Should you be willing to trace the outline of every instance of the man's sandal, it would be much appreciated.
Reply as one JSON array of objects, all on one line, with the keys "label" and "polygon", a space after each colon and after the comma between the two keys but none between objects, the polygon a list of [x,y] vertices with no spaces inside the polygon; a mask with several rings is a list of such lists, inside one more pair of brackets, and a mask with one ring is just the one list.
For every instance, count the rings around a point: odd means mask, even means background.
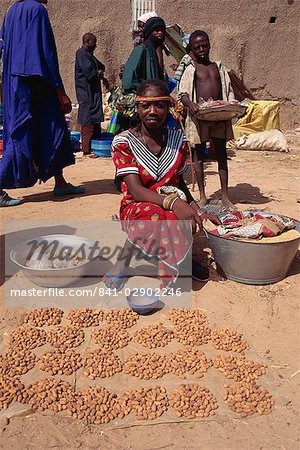
[{"label": "man's sandal", "polygon": [[[117,292],[123,289],[124,286],[128,280],[125,276],[125,274],[119,274],[115,276],[112,276],[108,271],[104,276],[102,281],[103,281],[106,288],[109,289],[114,290]],[[105,280],[106,277],[109,281],[110,279],[110,283],[107,283]],[[117,280],[121,281],[118,283],[116,283]]]},{"label": "man's sandal", "polygon": [[3,191],[3,193],[0,198],[0,207],[5,207],[16,206],[22,203],[23,201],[23,199],[14,199],[10,197],[7,193]]},{"label": "man's sandal", "polygon": [[76,195],[85,193],[85,188],[84,188],[80,186],[74,186],[70,183],[67,183],[66,187],[63,188],[55,187],[53,191],[54,196],[59,196]]}]

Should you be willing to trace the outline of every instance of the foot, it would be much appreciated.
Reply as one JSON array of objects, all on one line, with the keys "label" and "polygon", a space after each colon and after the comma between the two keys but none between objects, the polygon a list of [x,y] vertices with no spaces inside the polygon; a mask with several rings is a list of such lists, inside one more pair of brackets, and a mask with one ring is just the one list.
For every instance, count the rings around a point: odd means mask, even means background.
[{"label": "foot", "polygon": [[128,279],[127,278],[125,273],[124,273],[113,275],[111,273],[107,272],[103,277],[102,281],[104,282],[106,288],[109,289],[114,290],[117,292],[121,290],[124,286]]},{"label": "foot", "polygon": [[201,197],[199,202],[198,203],[199,207],[201,208],[205,207],[208,203],[208,199],[204,196],[205,197]]},{"label": "foot", "polygon": [[193,260],[192,269],[192,278],[197,281],[202,282],[208,281],[210,277],[209,275],[209,271],[207,267],[198,262],[194,262]]},{"label": "foot", "polygon": [[16,206],[22,203],[23,201],[23,199],[14,199],[10,197],[7,193],[3,191],[1,196],[0,197],[0,207],[3,207]]},{"label": "foot", "polygon": [[67,183],[64,187],[56,186],[55,187],[53,191],[54,196],[60,196],[75,195],[82,194],[85,192],[85,188],[78,186],[74,186],[70,183]]},{"label": "foot", "polygon": [[91,159],[95,159],[99,157],[94,153],[92,152],[90,153],[83,153],[83,156]]},{"label": "foot", "polygon": [[223,198],[221,202],[222,202],[222,205],[226,208],[230,210],[235,211],[238,209],[228,198]]}]

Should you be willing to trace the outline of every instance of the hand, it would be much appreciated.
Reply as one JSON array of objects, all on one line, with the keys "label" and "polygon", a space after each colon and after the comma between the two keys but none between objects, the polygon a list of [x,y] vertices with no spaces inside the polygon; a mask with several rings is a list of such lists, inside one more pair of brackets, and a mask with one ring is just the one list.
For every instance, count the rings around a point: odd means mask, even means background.
[{"label": "hand", "polygon": [[197,104],[193,102],[189,102],[187,105],[187,107],[189,111],[189,113],[193,116],[198,112],[199,108]]},{"label": "hand", "polygon": [[59,89],[57,89],[58,101],[59,99],[60,106],[63,113],[64,114],[69,114],[72,110],[72,104],[70,99],[63,90]]},{"label": "hand", "polygon": [[192,229],[193,235],[196,231],[198,225],[201,231],[202,229],[202,221],[200,217],[193,208],[184,201],[180,199],[179,199],[174,203],[173,210],[174,214],[176,215],[177,219],[182,220],[191,220],[192,222]]},{"label": "hand", "polygon": [[[209,220],[216,225],[221,225],[222,223],[219,218],[218,216],[212,214],[206,213],[202,213],[200,212],[201,220]],[[198,210],[201,211],[200,209]]]},{"label": "hand", "polygon": [[190,204],[190,205],[195,212],[200,216],[200,208],[198,204],[194,199]]},{"label": "hand", "polygon": [[174,63],[170,65],[170,68],[174,71],[176,71],[178,66],[179,65]]}]

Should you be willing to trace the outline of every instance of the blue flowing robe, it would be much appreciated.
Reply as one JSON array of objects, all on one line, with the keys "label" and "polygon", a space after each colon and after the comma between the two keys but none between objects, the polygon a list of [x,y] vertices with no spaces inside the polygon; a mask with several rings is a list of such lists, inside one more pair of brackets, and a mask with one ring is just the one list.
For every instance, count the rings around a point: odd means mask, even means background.
[{"label": "blue flowing robe", "polygon": [[45,181],[61,171],[65,167],[75,163],[68,130],[64,115],[61,110],[56,89],[64,89],[59,70],[56,47],[53,33],[47,11],[43,5],[36,0],[24,0],[13,5],[7,13],[4,20],[0,36],[4,42],[3,67],[3,101],[4,105],[3,128],[3,156],[0,166],[0,187],[3,189],[33,186],[38,179]]}]

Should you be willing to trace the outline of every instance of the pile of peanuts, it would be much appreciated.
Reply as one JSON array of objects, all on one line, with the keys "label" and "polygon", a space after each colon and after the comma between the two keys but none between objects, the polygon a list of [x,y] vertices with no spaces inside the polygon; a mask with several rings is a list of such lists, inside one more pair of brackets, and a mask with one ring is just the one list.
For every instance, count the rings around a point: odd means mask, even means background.
[{"label": "pile of peanuts", "polygon": [[83,330],[76,327],[68,326],[63,327],[59,326],[52,329],[47,333],[47,342],[53,346],[62,349],[77,347],[81,345],[84,341],[84,334]]},{"label": "pile of peanuts", "polygon": [[139,315],[135,312],[130,309],[111,309],[113,310],[108,310],[104,312],[104,317],[107,322],[111,325],[115,327],[130,328],[136,324],[139,318]]},{"label": "pile of peanuts", "polygon": [[8,352],[3,355],[0,355],[0,374],[7,375],[11,377],[25,374],[35,366],[36,360],[36,355],[32,352],[23,350],[19,351],[12,349],[11,348]]},{"label": "pile of peanuts", "polygon": [[189,374],[193,374],[197,373],[197,377],[203,377],[207,371],[213,364],[212,360],[206,356],[203,352],[198,349],[192,347],[187,349],[181,349],[175,352],[168,355],[168,364],[169,372],[184,378]]},{"label": "pile of peanuts", "polygon": [[137,330],[134,334],[135,341],[150,349],[160,347],[164,347],[174,338],[174,334],[172,330],[165,327],[160,323],[157,325],[147,326]]},{"label": "pile of peanuts", "polygon": [[44,371],[48,372],[53,375],[71,375],[82,366],[82,360],[80,355],[71,349],[54,349],[56,350],[47,353],[41,356],[39,363],[39,368]]},{"label": "pile of peanuts", "polygon": [[249,348],[248,344],[242,340],[242,335],[236,331],[228,328],[220,328],[212,330],[211,335],[211,339],[213,344],[216,349],[227,351],[231,351],[241,353],[245,351],[245,350]]},{"label": "pile of peanuts", "polygon": [[174,409],[174,414],[178,417],[184,417],[190,419],[198,417],[208,417],[215,414],[215,410],[219,407],[217,401],[211,392],[207,389],[196,384],[183,384],[173,391],[169,398],[171,407]]},{"label": "pile of peanuts", "polygon": [[18,377],[11,377],[4,375],[0,374],[0,409],[7,409],[10,404],[13,400],[21,402],[23,398],[22,394],[24,390],[24,386]]},{"label": "pile of peanuts", "polygon": [[98,326],[103,321],[103,317],[104,315],[103,310],[97,309],[86,308],[84,309],[71,309],[67,317],[67,319],[72,323],[70,324],[77,327],[84,328],[94,326]]},{"label": "pile of peanuts", "polygon": [[210,340],[211,330],[207,327],[196,321],[187,321],[182,322],[175,326],[174,334],[176,340],[184,345],[191,346],[199,346],[205,344]]},{"label": "pile of peanuts", "polygon": [[268,414],[271,410],[274,404],[274,400],[269,392],[265,388],[254,383],[240,382],[229,386],[225,385],[226,390],[226,394],[224,398],[225,401],[233,411],[245,416],[251,415],[257,413],[261,415],[264,414]]},{"label": "pile of peanuts", "polygon": [[183,322],[189,321],[187,322],[193,321],[198,323],[199,324],[203,324],[207,319],[206,315],[199,309],[183,308],[173,308],[168,311],[167,318],[169,320],[175,325],[179,325]]},{"label": "pile of peanuts", "polygon": [[226,378],[231,379],[235,381],[241,381],[250,382],[265,374],[267,366],[266,364],[259,363],[249,360],[245,358],[237,358],[231,355],[218,355],[214,361],[214,365]]},{"label": "pile of peanuts", "polygon": [[122,412],[119,416],[126,415],[132,412],[138,420],[153,420],[162,415],[168,408],[168,400],[165,388],[157,386],[152,388],[140,388],[135,390],[131,389],[127,390],[119,399],[120,408]]},{"label": "pile of peanuts", "polygon": [[32,409],[44,411],[42,410],[50,409],[56,412],[62,411],[67,409],[67,406],[72,399],[74,395],[71,387],[69,383],[63,381],[58,378],[47,378],[49,379],[40,380],[36,383],[31,385],[25,390],[25,394],[23,394],[23,402],[29,405]]},{"label": "pile of peanuts", "polygon": [[8,342],[9,347],[17,351],[24,350],[35,349],[33,348],[39,347],[45,344],[47,335],[45,331],[37,328],[32,327],[20,326],[15,331],[10,334],[9,343]]},{"label": "pile of peanuts", "polygon": [[68,406],[68,414],[73,417],[83,420],[88,424],[93,424],[97,425],[107,423],[116,418],[119,412],[119,406],[116,394],[111,393],[103,387],[98,386],[96,387],[90,387],[89,389],[77,392],[74,397],[73,401],[70,402]]},{"label": "pile of peanuts", "polygon": [[63,315],[63,311],[57,308],[42,308],[40,309],[35,309],[30,311],[26,314],[24,318],[24,322],[29,324],[33,326],[40,327],[54,325],[60,325]]},{"label": "pile of peanuts", "polygon": [[138,378],[147,380],[152,379],[157,379],[162,377],[169,372],[168,366],[168,362],[166,356],[150,353],[152,354],[136,354],[128,359],[124,364],[124,368],[123,369],[124,373],[129,374]]},{"label": "pile of peanuts", "polygon": [[109,350],[114,350],[125,347],[131,341],[131,337],[125,329],[113,327],[109,327],[103,328],[93,330],[92,337],[95,343],[100,345],[102,349]]},{"label": "pile of peanuts", "polygon": [[83,362],[84,374],[87,377],[93,380],[96,378],[101,378],[110,377],[117,373],[122,371],[122,363],[119,357],[112,352],[104,350],[97,350],[88,353],[85,357]]},{"label": "pile of peanuts", "polygon": [[[44,410],[49,409],[55,412],[66,410],[70,416],[83,420],[88,424],[105,424],[117,418],[121,419],[131,413],[139,420],[153,420],[162,415],[171,406],[175,416],[190,419],[213,416],[218,406],[217,400],[209,390],[197,384],[182,384],[168,396],[165,388],[158,386],[129,389],[119,396],[100,386],[94,386],[75,393],[70,384],[58,378],[48,378],[37,382],[26,388],[18,377],[25,374],[35,366],[38,357],[30,350],[48,343],[57,348],[42,355],[38,363],[40,369],[52,375],[71,375],[83,366],[83,375],[92,380],[109,377],[122,372],[143,380],[158,379],[169,373],[185,378],[191,375],[202,377],[212,365],[221,372],[226,378],[234,380],[235,384],[226,387],[225,401],[233,411],[243,416],[254,414],[268,414],[275,403],[271,395],[264,387],[255,384],[255,380],[266,373],[267,365],[246,359],[243,354],[249,347],[242,334],[228,328],[220,328],[213,330],[207,327],[207,318],[200,309],[176,308],[169,310],[167,317],[174,326],[174,331],[161,323],[143,327],[132,333],[135,341],[149,349],[167,346],[174,338],[186,347],[165,355],[154,353],[137,353],[127,359],[124,364],[112,351],[126,347],[132,338],[127,329],[133,327],[139,318],[138,314],[128,309],[116,309],[104,311],[99,309],[71,309],[67,317],[71,325],[67,326],[58,326],[62,322],[63,311],[57,308],[44,308],[29,311],[24,318],[24,324],[11,333],[8,343],[9,350],[0,357],[0,409],[6,409],[13,400],[27,404],[34,410]],[[71,348],[80,346],[84,342],[85,334],[82,328],[91,327],[99,327],[104,320],[108,321],[105,327],[92,329],[92,338],[101,348],[89,352],[82,357]],[[216,349],[240,353],[243,355],[218,355],[213,361],[195,346],[206,344],[210,339]],[[56,326],[46,331],[37,327]]]}]

